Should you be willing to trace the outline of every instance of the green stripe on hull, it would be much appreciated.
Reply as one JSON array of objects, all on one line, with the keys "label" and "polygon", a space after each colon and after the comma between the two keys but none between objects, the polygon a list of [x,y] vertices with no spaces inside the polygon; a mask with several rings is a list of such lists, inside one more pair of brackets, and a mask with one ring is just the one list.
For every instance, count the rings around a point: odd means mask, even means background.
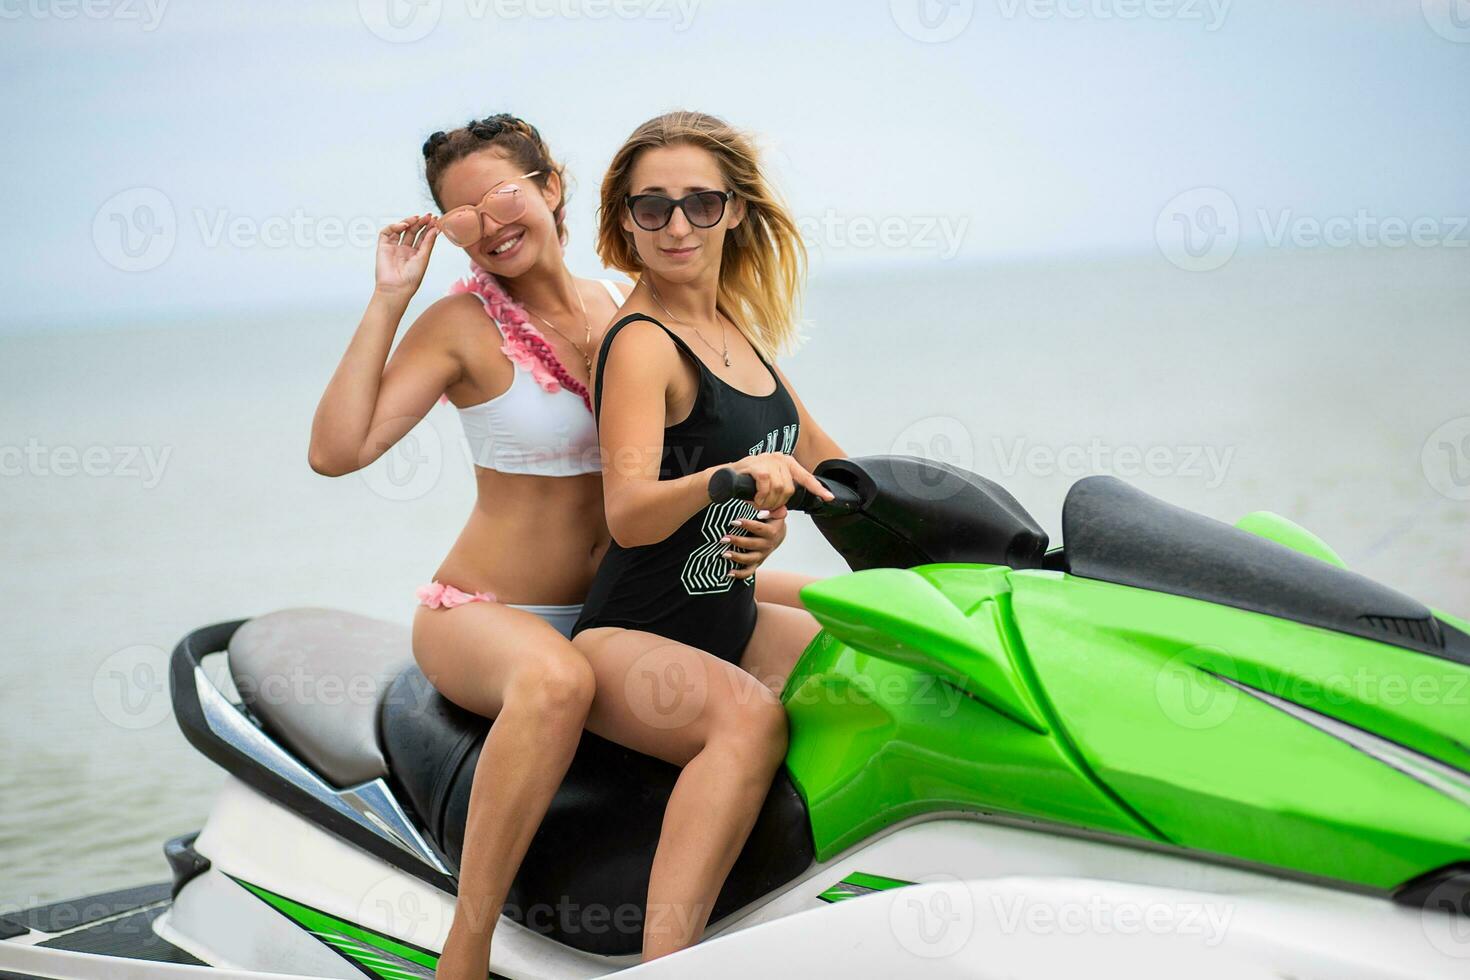
[{"label": "green stripe on hull", "polygon": [[838,883],[820,894],[818,898],[827,902],[835,902],[913,884],[914,882],[859,872],[852,872]]},{"label": "green stripe on hull", "polygon": [[[233,876],[228,876],[233,880],[345,958],[365,974],[378,980],[432,980],[438,959],[438,953],[402,941],[368,928],[355,924]],[[487,971],[490,980],[506,980],[500,975]]]}]

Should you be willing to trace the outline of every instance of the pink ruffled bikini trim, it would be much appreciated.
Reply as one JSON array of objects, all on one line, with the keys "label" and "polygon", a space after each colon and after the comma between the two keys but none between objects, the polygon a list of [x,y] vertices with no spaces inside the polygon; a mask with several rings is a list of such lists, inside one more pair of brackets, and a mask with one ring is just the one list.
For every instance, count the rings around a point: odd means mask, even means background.
[{"label": "pink ruffled bikini trim", "polygon": [[523,308],[510,297],[491,274],[472,263],[470,274],[450,287],[450,294],[474,294],[481,300],[490,316],[500,325],[503,341],[501,349],[514,364],[530,372],[534,380],[544,390],[551,394],[564,387],[581,397],[590,413],[592,408],[590,395],[585,385],[567,371],[544,336],[531,325]]},{"label": "pink ruffled bikini trim", "polygon": [[420,604],[433,609],[450,608],[473,602],[497,602],[495,595],[489,592],[467,593],[453,586],[434,581],[416,588],[416,596]]}]

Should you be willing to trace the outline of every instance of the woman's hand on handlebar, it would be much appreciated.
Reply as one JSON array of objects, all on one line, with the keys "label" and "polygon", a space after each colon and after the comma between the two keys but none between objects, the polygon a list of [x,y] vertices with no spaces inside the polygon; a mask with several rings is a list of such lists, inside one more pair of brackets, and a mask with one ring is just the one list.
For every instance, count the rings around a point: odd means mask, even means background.
[{"label": "woman's hand on handlebar", "polygon": [[424,277],[431,252],[439,233],[431,215],[420,215],[403,219],[381,230],[377,241],[376,256],[375,289],[378,294],[405,302],[417,291]]},{"label": "woman's hand on handlebar", "polygon": [[735,471],[750,475],[756,482],[756,493],[752,500],[759,509],[774,510],[785,505],[797,487],[802,487],[824,501],[830,500],[834,497],[820,481],[797,462],[793,456],[783,453],[769,452],[745,457],[728,465]]}]

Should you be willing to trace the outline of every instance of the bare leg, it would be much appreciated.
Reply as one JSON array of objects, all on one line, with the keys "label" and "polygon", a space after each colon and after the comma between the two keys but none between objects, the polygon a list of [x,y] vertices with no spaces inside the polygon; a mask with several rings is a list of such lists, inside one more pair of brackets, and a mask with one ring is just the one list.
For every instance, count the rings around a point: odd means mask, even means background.
[{"label": "bare leg", "polygon": [[414,620],[413,645],[416,660],[432,684],[450,700],[472,712],[495,718],[476,765],[468,811],[454,917],[435,973],[439,980],[485,980],[493,931],[514,876],[578,745],[595,689],[595,677],[584,656],[559,633],[535,615],[494,603],[476,603],[445,610],[419,609]]},{"label": "bare leg", "polygon": [[741,668],[757,678],[779,697],[788,677],[796,662],[821,628],[814,617],[803,609],[796,609],[761,600],[758,604],[757,626],[744,651],[740,664]]},{"label": "bare leg", "polygon": [[755,574],[755,587],[757,600],[762,603],[772,603],[799,609],[804,608],[799,597],[799,589],[810,582],[818,581],[817,577],[799,573],[766,568],[763,564]]},{"label": "bare leg", "polygon": [[583,631],[575,640],[597,674],[597,691],[586,728],[632,749],[683,766],[666,809],[651,873],[644,931],[643,959],[647,961],[692,945],[699,940],[721,887],[748,836],[786,751],[786,717],[778,699],[746,671],[695,648],[641,631],[602,627]]}]

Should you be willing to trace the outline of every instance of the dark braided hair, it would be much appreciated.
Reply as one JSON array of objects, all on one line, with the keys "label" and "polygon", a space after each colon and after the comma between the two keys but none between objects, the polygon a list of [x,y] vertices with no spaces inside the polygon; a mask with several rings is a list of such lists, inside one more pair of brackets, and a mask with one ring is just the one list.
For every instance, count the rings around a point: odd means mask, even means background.
[{"label": "dark braided hair", "polygon": [[567,184],[563,165],[555,161],[536,127],[506,112],[467,122],[463,127],[449,131],[436,131],[427,138],[422,147],[426,181],[436,206],[442,211],[444,206],[439,196],[439,183],[444,171],[450,164],[476,152],[495,149],[525,172],[542,171],[532,181],[544,189],[550,173],[557,173],[560,183],[560,197],[552,211],[558,236],[564,245],[567,237],[564,221],[567,195]]}]

